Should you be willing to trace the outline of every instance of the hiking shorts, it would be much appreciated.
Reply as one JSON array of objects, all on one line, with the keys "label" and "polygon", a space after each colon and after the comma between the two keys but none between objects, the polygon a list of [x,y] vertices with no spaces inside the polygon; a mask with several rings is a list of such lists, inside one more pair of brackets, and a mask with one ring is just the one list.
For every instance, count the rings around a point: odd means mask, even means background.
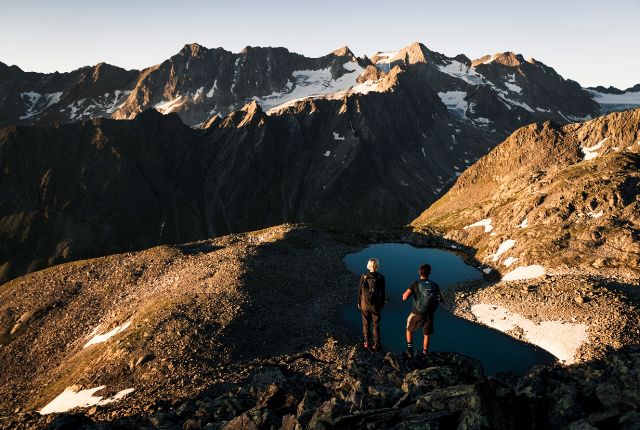
[{"label": "hiking shorts", "polygon": [[411,332],[413,332],[420,328],[422,328],[424,334],[429,335],[433,333],[434,329],[433,314],[421,315],[423,314],[417,314],[412,312],[407,319],[406,329]]}]

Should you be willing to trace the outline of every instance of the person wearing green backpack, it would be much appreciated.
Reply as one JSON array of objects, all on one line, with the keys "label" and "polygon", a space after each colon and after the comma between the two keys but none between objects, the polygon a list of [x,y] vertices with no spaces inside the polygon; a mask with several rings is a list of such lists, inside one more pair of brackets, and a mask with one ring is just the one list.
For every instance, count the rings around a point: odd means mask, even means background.
[{"label": "person wearing green backpack", "polygon": [[403,294],[402,298],[404,302],[413,296],[413,307],[411,312],[408,317],[406,327],[407,354],[411,359],[413,356],[413,344],[412,342],[413,332],[420,328],[423,330],[423,356],[426,356],[429,347],[430,337],[434,330],[434,314],[439,303],[443,302],[444,300],[437,283],[428,279],[431,272],[431,266],[428,264],[424,264],[419,267],[419,280],[413,282]]}]

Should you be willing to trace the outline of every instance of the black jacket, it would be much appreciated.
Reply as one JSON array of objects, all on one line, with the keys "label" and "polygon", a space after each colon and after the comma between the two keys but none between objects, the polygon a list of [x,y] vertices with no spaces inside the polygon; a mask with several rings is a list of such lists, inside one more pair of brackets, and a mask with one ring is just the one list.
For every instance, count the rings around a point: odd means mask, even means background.
[{"label": "black jacket", "polygon": [[[364,304],[372,306],[377,309],[381,309],[384,305],[386,296],[385,285],[385,277],[378,272],[371,272],[367,273],[363,273],[360,278],[359,287],[358,304]],[[378,292],[378,298],[375,303],[369,303],[367,300],[367,295],[365,291],[369,289],[369,283],[368,279],[372,278],[375,280],[375,287]]]}]

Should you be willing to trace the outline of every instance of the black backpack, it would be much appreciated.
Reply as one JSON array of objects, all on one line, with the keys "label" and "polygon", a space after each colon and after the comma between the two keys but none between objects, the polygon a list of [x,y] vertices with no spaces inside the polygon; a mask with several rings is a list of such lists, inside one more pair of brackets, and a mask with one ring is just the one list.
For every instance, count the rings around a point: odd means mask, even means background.
[{"label": "black backpack", "polygon": [[363,292],[363,296],[366,303],[377,306],[381,305],[384,301],[384,298],[382,296],[382,291],[378,281],[380,277],[370,273],[366,273],[362,275],[364,279]]},{"label": "black backpack", "polygon": [[417,293],[414,299],[414,310],[421,314],[432,314],[437,309],[439,301],[439,295],[440,291],[438,285],[431,281],[427,280],[419,280],[417,283]]}]

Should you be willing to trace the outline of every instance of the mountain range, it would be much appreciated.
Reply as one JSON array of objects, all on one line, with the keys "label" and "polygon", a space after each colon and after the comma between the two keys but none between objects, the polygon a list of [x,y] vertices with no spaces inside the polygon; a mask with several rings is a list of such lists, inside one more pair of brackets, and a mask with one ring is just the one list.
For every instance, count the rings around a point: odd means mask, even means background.
[{"label": "mountain range", "polygon": [[241,53],[232,53],[221,48],[209,49],[197,44],[188,44],[175,55],[161,63],[142,70],[127,70],[104,63],[66,73],[43,74],[23,71],[16,66],[0,65],[0,125],[40,123],[50,121],[66,122],[95,117],[130,119],[147,108],[155,108],[164,113],[177,112],[185,123],[191,126],[205,122],[215,114],[224,116],[255,99],[267,111],[304,98],[341,97],[349,93],[376,91],[376,84],[381,75],[397,65],[418,70],[424,79],[419,85],[427,85],[437,92],[443,103],[454,113],[477,126],[509,132],[521,125],[537,120],[550,119],[560,122],[568,122],[595,116],[600,108],[590,100],[591,95],[574,82],[564,79],[551,68],[534,59],[526,60],[520,55],[508,52],[485,56],[473,61],[462,54],[452,58],[431,50],[418,42],[397,51],[377,53],[371,57],[357,58],[347,46],[320,58],[308,58],[281,48],[246,47]]},{"label": "mountain range", "polygon": [[308,58],[281,48],[248,48],[237,54],[192,44],[159,65],[139,71],[127,71],[104,63],[67,73],[39,74],[0,64],[0,125],[0,158],[2,165],[0,208],[0,280],[8,278],[64,261],[148,247],[159,243],[177,243],[289,222],[304,222],[365,228],[407,224],[438,198],[463,171],[517,128],[534,121],[552,120],[561,123],[598,116],[601,109],[577,83],[563,78],[544,63],[507,52],[472,61],[462,55],[451,58],[415,43],[395,52],[380,52],[370,58],[358,58],[346,47],[320,58]]}]

